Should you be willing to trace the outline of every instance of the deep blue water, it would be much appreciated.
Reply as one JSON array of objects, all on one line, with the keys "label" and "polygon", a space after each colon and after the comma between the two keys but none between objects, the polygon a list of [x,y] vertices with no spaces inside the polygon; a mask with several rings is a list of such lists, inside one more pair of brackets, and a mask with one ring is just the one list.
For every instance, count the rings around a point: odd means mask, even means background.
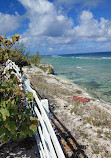
[{"label": "deep blue water", "polygon": [[97,53],[83,54],[78,54],[62,55],[44,56],[41,61],[42,62],[51,64],[55,67],[54,68],[55,75],[59,76],[68,80],[73,83],[76,83],[81,87],[85,89],[91,94],[96,97],[100,98],[106,101],[111,102],[111,52],[105,52],[101,53]]}]

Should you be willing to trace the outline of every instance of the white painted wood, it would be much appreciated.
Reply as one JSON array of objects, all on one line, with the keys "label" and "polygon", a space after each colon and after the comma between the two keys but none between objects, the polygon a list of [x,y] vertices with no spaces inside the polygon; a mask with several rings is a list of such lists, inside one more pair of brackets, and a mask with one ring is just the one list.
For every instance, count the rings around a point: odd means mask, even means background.
[{"label": "white painted wood", "polygon": [[49,109],[48,100],[46,99],[40,101],[37,95],[35,90],[33,90],[30,86],[30,80],[25,80],[25,77],[21,75],[19,67],[13,62],[11,60],[7,60],[6,65],[6,66],[3,73],[6,74],[6,70],[13,69],[16,71],[15,73],[21,84],[24,79],[24,86],[22,85],[20,86],[25,87],[25,91],[26,90],[33,93],[33,95],[38,106],[39,110],[38,110],[36,106],[34,104],[34,110],[38,118],[40,125],[38,127],[38,131],[40,135],[41,139],[41,141],[39,140],[40,149],[39,151],[41,158],[65,158],[65,157],[59,142],[56,136],[49,119],[50,117],[50,113]]},{"label": "white painted wood", "polygon": [[49,158],[51,157],[49,156],[50,154],[47,148],[46,143],[44,139],[44,138],[40,125],[38,128],[41,139],[43,144],[44,150],[46,154],[46,157]]},{"label": "white painted wood", "polygon": [[[62,150],[59,142],[52,127],[52,125],[51,125],[46,113],[39,99],[36,94],[36,91],[34,90],[30,87],[32,90],[33,95],[40,109],[40,112],[41,110],[43,115],[44,115],[47,125],[48,130],[50,133],[50,135],[54,145],[58,158],[65,158],[64,154]],[[38,108],[34,107],[35,110]]]},{"label": "white painted wood", "polygon": [[50,118],[50,114],[48,101],[47,99],[42,99],[41,102],[42,106],[43,106],[48,117],[49,118]]},{"label": "white painted wood", "polygon": [[34,106],[34,109],[37,115],[37,117],[38,117],[42,127],[45,131],[45,134],[47,138],[47,143],[51,156],[51,158],[57,158],[57,157],[52,144],[49,133],[48,132],[44,122],[40,113],[36,106]]},{"label": "white painted wood", "polygon": [[40,154],[41,158],[46,158],[45,153],[44,155],[44,151],[41,141],[40,143],[40,149],[41,147]]}]

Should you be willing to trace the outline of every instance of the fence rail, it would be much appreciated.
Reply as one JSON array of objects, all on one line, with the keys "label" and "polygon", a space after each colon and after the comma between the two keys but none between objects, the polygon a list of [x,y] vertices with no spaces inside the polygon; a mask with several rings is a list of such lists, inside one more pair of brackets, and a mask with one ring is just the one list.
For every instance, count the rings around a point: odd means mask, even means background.
[{"label": "fence rail", "polygon": [[25,80],[24,74],[22,75],[19,68],[15,63],[10,60],[9,59],[6,63],[6,66],[4,70],[4,75],[6,71],[6,70],[13,69],[15,70],[15,73],[20,82],[23,83],[22,81],[24,81],[24,84],[20,87],[25,89],[25,91],[32,92],[34,97],[33,107],[32,110],[38,118],[39,124],[37,128],[37,133],[35,135],[35,139],[36,137],[39,152],[40,156],[40,158],[65,158],[65,157],[59,142],[57,138],[53,128],[50,122],[50,114],[49,110],[48,101],[47,99],[41,100],[40,101],[35,90],[32,89],[30,84],[30,80],[26,79]]}]

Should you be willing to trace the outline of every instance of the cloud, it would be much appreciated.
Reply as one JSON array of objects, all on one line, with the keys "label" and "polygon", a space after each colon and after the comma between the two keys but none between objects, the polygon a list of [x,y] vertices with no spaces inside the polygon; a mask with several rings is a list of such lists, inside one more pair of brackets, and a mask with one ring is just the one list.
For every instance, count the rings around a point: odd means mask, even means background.
[{"label": "cloud", "polygon": [[[25,7],[26,11],[25,17],[29,19],[29,28],[21,35],[24,42],[28,47],[34,50],[37,49],[50,52],[56,50],[62,50],[69,49],[74,50],[76,47],[77,43],[86,42],[98,43],[110,41],[111,39],[111,21],[106,19],[105,20],[102,16],[100,19],[95,19],[95,18],[92,12],[87,10],[83,10],[79,16],[79,22],[77,26],[75,26],[73,20],[66,15],[64,14],[63,10],[59,9],[57,9],[55,5],[47,0],[19,0],[22,4]],[[92,5],[94,6],[101,2],[99,0],[89,2],[88,0],[83,0],[85,6],[86,5]],[[76,0],[71,1],[71,0],[67,1],[63,0],[57,0],[61,2],[72,3],[82,2],[81,1],[81,0],[76,1]],[[95,45],[93,44],[92,48]],[[91,43],[90,46],[91,48]]]},{"label": "cloud", "polygon": [[76,26],[72,28],[67,29],[65,36],[55,37],[48,37],[49,42],[50,44],[52,43],[60,45],[73,45],[79,42],[86,42],[90,41],[95,42],[100,42],[111,41],[111,21],[109,20],[104,19],[103,17],[98,20],[94,18],[93,13],[89,11],[83,10],[79,17],[79,24]]},{"label": "cloud", "polygon": [[74,28],[70,33],[71,34],[77,38],[75,39],[86,41],[91,40],[89,41],[93,41],[97,42],[96,41],[100,42],[104,41],[111,40],[111,21],[109,20],[104,19],[103,16],[101,19],[100,17],[100,22],[96,19],[94,17],[92,13],[93,12],[87,11],[83,11],[82,14],[81,13],[79,20],[80,18],[79,25]]},{"label": "cloud", "polygon": [[27,17],[28,17],[30,21],[29,25],[29,29],[27,30],[27,34],[28,33],[34,36],[50,36],[52,37],[65,35],[66,31],[67,30],[71,28],[73,24],[72,20],[58,12],[55,8],[53,4],[45,0],[26,0],[19,0],[24,6],[27,10]]},{"label": "cloud", "polygon": [[21,23],[22,19],[23,20],[21,16],[17,15],[12,15],[0,13],[0,34],[4,34],[3,35],[10,32],[15,30],[20,27]]},{"label": "cloud", "polygon": [[56,0],[54,1],[56,5],[61,5],[67,8],[73,8],[77,5],[79,5],[81,7],[95,7],[99,5],[100,3],[104,3],[106,1],[104,0]]},{"label": "cloud", "polygon": [[[46,0],[24,0],[19,0],[19,2],[21,2],[27,11],[25,15],[29,20],[30,21],[28,25],[29,25],[29,28],[21,35],[21,39],[23,39],[23,41],[28,47],[29,49],[33,47],[34,51],[36,49],[34,48],[39,49],[41,45],[41,47],[51,51],[52,49],[48,49],[48,47],[54,47],[53,42],[52,42],[54,38],[61,39],[61,42],[66,36],[67,38],[67,31],[71,29],[71,27],[73,27],[74,23],[73,25],[72,19],[69,18],[63,14],[62,14],[61,10],[57,10],[54,5],[54,4],[49,2]],[[50,45],[52,46],[49,46]]]},{"label": "cloud", "polygon": [[[25,8],[26,12],[25,14],[20,16],[16,10],[15,15],[6,14],[0,13],[0,34],[5,35],[6,33],[13,32],[13,31],[23,27],[22,23],[27,19],[29,20],[28,25],[26,30],[21,34],[21,38],[27,47],[27,49],[30,49],[35,51],[40,49],[43,53],[47,52],[52,53],[50,52],[64,51],[64,52],[68,50],[77,50],[82,48],[88,48],[95,49],[94,45],[98,45],[104,42],[104,49],[107,48],[107,43],[110,43],[111,39],[111,20],[106,19],[102,17],[99,19],[95,19],[95,18],[92,11],[87,10],[83,10],[80,15],[79,14],[77,18],[78,20],[78,25],[74,25],[74,19],[69,18],[62,7],[62,10],[61,7],[56,7],[57,2],[60,6],[65,5],[68,7],[74,6],[80,4],[82,5],[80,6],[91,6],[95,7],[102,2],[100,1],[102,0],[95,0],[91,1],[87,0],[55,0],[54,3],[47,0],[18,0],[23,6]],[[100,47],[103,48],[101,46],[97,47],[100,49]],[[85,45],[82,44],[85,43]]]}]

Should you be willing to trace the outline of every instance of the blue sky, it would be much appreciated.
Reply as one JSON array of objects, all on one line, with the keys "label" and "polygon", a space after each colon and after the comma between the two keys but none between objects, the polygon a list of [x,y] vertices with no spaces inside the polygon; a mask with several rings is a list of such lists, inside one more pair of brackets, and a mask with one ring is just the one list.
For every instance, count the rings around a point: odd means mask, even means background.
[{"label": "blue sky", "polygon": [[5,0],[0,2],[0,35],[7,35],[10,39],[13,34],[19,33],[21,38],[20,41],[23,41],[27,49],[33,54],[37,51],[39,51],[41,55],[54,54],[66,54],[81,53],[96,52],[107,51],[111,51],[111,1],[109,0]]}]

